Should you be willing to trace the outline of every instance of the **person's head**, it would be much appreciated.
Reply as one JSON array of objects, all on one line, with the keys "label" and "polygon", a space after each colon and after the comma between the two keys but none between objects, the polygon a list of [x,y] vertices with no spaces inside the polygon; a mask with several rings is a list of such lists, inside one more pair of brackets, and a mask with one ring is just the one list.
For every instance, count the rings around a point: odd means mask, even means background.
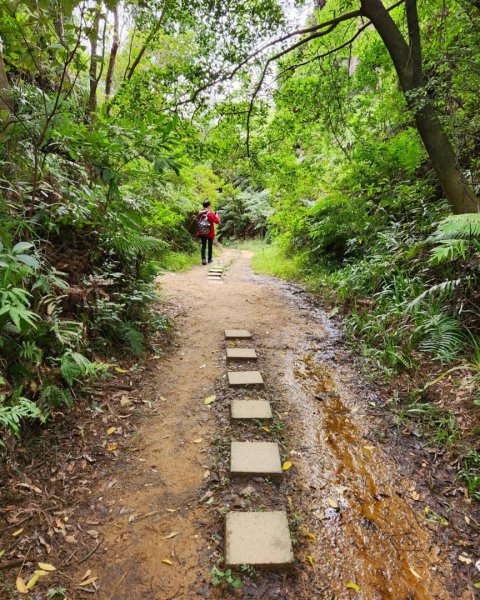
[{"label": "person's head", "polygon": [[211,204],[209,200],[205,200],[203,203],[203,207],[206,209],[210,208]]}]

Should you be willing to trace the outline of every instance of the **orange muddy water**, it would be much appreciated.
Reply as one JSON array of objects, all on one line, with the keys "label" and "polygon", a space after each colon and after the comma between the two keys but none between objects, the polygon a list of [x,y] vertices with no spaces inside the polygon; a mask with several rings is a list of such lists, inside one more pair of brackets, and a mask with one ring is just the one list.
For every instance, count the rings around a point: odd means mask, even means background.
[{"label": "orange muddy water", "polygon": [[[159,279],[159,289],[176,314],[178,329],[177,349],[162,359],[150,361],[139,396],[153,407],[150,418],[144,417],[112,484],[110,479],[92,498],[90,520],[104,537],[100,549],[78,568],[76,580],[88,569],[99,579],[95,597],[104,600],[163,600],[209,598],[271,598],[299,600],[358,598],[364,600],[422,600],[472,597],[469,592],[453,595],[447,591],[454,577],[448,561],[448,549],[434,540],[435,527],[425,516],[426,504],[413,481],[405,477],[383,438],[380,422],[369,415],[369,402],[376,402],[349,362],[339,359],[337,335],[321,312],[309,305],[288,286],[273,279],[254,276],[250,266],[251,253],[225,249],[219,259],[229,267],[222,281],[209,281],[205,267],[198,266],[186,273],[166,274]],[[288,510],[295,536],[296,565],[288,574],[259,572],[243,574],[245,585],[240,591],[212,587],[210,569],[222,555],[223,541],[217,534],[229,506],[210,505],[208,491],[220,483],[215,477],[218,447],[213,448],[213,439],[222,436],[222,425],[204,399],[217,392],[216,410],[229,410],[221,391],[226,371],[224,328],[248,328],[254,333],[253,345],[259,353],[258,367],[262,371],[274,409],[285,422],[288,459],[295,465],[287,472],[289,496],[276,498]],[[241,426],[228,436],[242,440]],[[73,597],[92,597],[79,591]],[[225,449],[231,439],[223,439]]]}]

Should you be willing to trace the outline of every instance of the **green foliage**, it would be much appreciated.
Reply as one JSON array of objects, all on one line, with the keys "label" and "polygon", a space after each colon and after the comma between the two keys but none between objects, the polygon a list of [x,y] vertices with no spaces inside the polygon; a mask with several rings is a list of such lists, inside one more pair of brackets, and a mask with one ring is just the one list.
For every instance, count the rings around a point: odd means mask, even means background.
[{"label": "green foliage", "polygon": [[211,577],[211,581],[213,586],[218,586],[223,585],[228,588],[229,587],[236,589],[241,588],[242,584],[241,579],[233,575],[231,569],[220,570],[215,564],[210,571]]},{"label": "green foliage", "polygon": [[38,406],[27,398],[20,396],[18,391],[7,399],[5,394],[0,394],[0,426],[7,428],[17,437],[20,435],[21,422],[26,419],[39,419],[43,422],[44,418]]},{"label": "green foliage", "polygon": [[469,497],[475,499],[480,500],[480,453],[473,451],[465,455],[463,468],[459,471],[458,476],[466,482]]}]

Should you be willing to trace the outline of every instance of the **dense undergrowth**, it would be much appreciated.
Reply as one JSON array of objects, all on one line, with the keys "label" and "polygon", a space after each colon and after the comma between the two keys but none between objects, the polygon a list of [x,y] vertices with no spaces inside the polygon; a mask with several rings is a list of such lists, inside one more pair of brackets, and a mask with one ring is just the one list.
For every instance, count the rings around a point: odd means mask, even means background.
[{"label": "dense undergrowth", "polygon": [[[219,233],[223,241],[260,238],[266,242],[255,256],[256,269],[302,282],[344,313],[351,341],[386,382],[397,382],[401,418],[421,421],[439,442],[473,447],[479,442],[480,302],[479,291],[480,225],[478,213],[452,215],[452,193],[440,172],[421,118],[427,108],[451,146],[453,179],[472,195],[480,192],[480,121],[478,109],[480,82],[480,13],[477,4],[463,0],[390,6],[393,23],[416,52],[417,87],[408,86],[393,65],[391,53],[375,27],[367,27],[369,0],[361,0],[362,14],[338,22],[322,35],[292,34],[250,55],[259,42],[306,24],[320,31],[345,8],[334,0],[322,4],[305,19],[304,7],[287,11],[274,0],[171,2],[14,2],[2,0],[0,12],[0,424],[14,435],[72,404],[93,377],[107,377],[121,356],[139,357],[155,347],[172,324],[158,309],[155,279],[162,269],[179,270],[193,265],[195,215],[203,200],[210,200],[221,216]],[[464,474],[472,496],[479,495],[478,454],[465,450]],[[287,52],[283,42],[297,40]]]}]

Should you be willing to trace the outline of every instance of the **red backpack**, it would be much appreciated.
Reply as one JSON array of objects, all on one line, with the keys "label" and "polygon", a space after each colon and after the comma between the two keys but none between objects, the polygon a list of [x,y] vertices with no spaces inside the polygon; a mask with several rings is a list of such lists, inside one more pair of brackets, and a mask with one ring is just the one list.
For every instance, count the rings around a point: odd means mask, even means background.
[{"label": "red backpack", "polygon": [[210,222],[208,218],[208,210],[206,211],[201,211],[197,218],[197,232],[199,236],[208,236],[210,233]]}]

